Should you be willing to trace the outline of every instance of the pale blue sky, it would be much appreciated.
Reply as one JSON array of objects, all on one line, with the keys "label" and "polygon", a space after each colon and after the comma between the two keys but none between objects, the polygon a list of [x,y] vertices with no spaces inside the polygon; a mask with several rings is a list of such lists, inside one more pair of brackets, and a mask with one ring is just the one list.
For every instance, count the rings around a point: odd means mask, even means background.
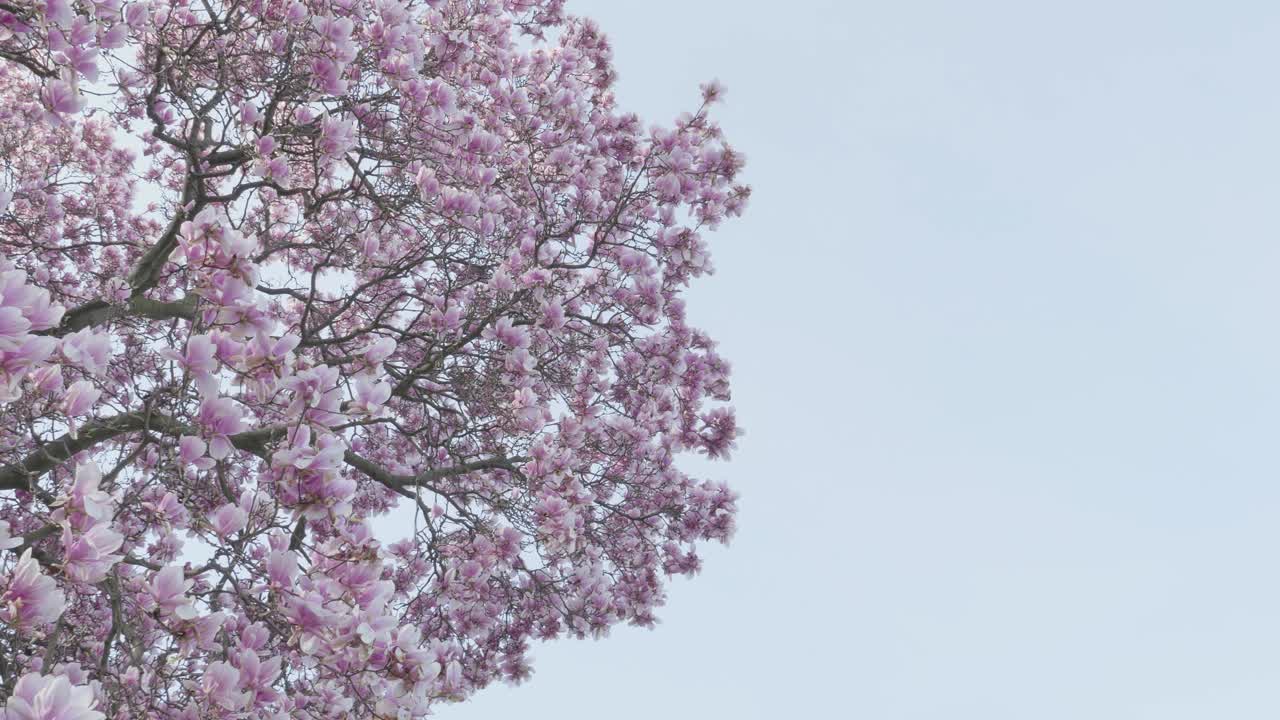
[{"label": "pale blue sky", "polygon": [[533,680],[517,689],[492,688],[439,716],[459,719],[850,718],[873,720],[1248,720],[1280,717],[1280,334],[1280,5],[1273,2],[923,2],[773,2],[569,0],[571,9],[597,18],[614,40],[622,105],[663,123],[696,101],[697,83],[718,76],[730,90],[719,116],[731,140],[746,153],[754,206],[712,239],[719,274],[699,284],[689,299],[692,317],[716,336],[735,367],[735,400],[747,432],[732,463],[706,466],[705,475],[731,480],[743,495],[739,535],[728,551],[710,550],[701,577],[675,583],[657,631],[621,629],[605,640],[539,646]]}]

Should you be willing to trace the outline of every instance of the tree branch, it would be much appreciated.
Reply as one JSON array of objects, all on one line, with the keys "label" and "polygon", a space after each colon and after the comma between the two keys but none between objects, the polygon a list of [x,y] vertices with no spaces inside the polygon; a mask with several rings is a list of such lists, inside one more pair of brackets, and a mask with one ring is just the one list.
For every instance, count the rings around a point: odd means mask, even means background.
[{"label": "tree branch", "polygon": [[344,456],[347,464],[399,494],[405,497],[415,497],[407,488],[423,487],[445,496],[449,495],[433,484],[440,479],[454,477],[475,471],[499,469],[518,474],[516,464],[528,461],[529,458],[519,457],[508,459],[499,457],[483,459],[465,463],[446,468],[438,468],[424,471],[416,475],[406,475],[392,473],[352,451],[347,451]]},{"label": "tree branch", "polygon": [[[81,427],[74,437],[69,433],[40,447],[28,454],[20,464],[7,467],[0,471],[0,490],[31,490],[34,480],[48,472],[76,454],[89,449],[100,443],[124,434],[145,429],[157,431],[169,435],[198,434],[198,430],[162,414],[131,412],[88,423]],[[268,458],[267,445],[286,434],[284,426],[270,426],[233,435],[229,438],[233,446],[262,458]]]},{"label": "tree branch", "polygon": [[113,305],[103,300],[95,300],[76,307],[66,313],[57,327],[36,334],[63,336],[87,327],[98,326],[121,317],[143,317],[156,320],[175,319],[194,320],[195,316],[196,297],[193,295],[178,301],[168,302],[154,300],[140,296],[135,296],[122,305]]}]

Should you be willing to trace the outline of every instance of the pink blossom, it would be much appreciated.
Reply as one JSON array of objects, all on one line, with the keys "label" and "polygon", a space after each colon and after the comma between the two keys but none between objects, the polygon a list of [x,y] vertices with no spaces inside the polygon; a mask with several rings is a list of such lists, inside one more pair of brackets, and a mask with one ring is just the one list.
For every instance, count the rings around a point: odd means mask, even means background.
[{"label": "pink blossom", "polygon": [[418,172],[416,176],[416,185],[423,200],[429,201],[438,195],[441,190],[441,186],[437,178],[434,169],[423,167]]},{"label": "pink blossom", "polygon": [[373,382],[365,378],[357,378],[354,382],[354,397],[351,403],[351,411],[356,413],[377,416],[383,404],[387,402],[390,397],[392,389],[390,384],[385,382]]},{"label": "pink blossom", "polygon": [[76,466],[73,484],[64,499],[63,511],[69,523],[77,529],[87,529],[97,524],[109,521],[112,517],[114,504],[110,496],[99,488],[102,476],[98,465],[91,461]]},{"label": "pink blossom", "polygon": [[259,160],[255,165],[255,173],[259,176],[279,185],[284,185],[288,183],[289,177],[289,167],[287,159],[282,157],[264,158]]},{"label": "pink blossom", "polygon": [[0,549],[11,549],[23,545],[23,539],[20,537],[10,537],[11,530],[8,522],[0,521]]},{"label": "pink blossom", "polygon": [[354,122],[348,118],[343,118],[326,115],[321,120],[321,132],[318,147],[320,154],[329,157],[337,157],[346,153],[355,143],[356,139]]},{"label": "pink blossom", "polygon": [[343,67],[328,57],[317,56],[312,59],[310,69],[315,86],[324,93],[331,95],[339,95],[347,91],[348,83],[341,78]]},{"label": "pink blossom", "polygon": [[272,584],[282,588],[291,588],[296,580],[299,570],[296,552],[288,551],[277,551],[272,553],[267,557],[266,567],[269,578]]},{"label": "pink blossom", "polygon": [[30,322],[30,330],[36,331],[49,329],[57,325],[65,310],[60,306],[52,303],[49,291],[35,286],[28,282],[27,273],[15,269],[0,257],[0,300],[6,306],[18,308],[24,318]]},{"label": "pink blossom", "polygon": [[79,417],[87,414],[97,402],[101,394],[100,390],[87,380],[80,380],[71,384],[66,393],[62,405],[64,413],[70,417]]},{"label": "pink blossom", "polygon": [[150,7],[148,3],[135,0],[125,6],[124,16],[126,24],[131,28],[137,30],[144,26],[148,20],[150,11]]},{"label": "pink blossom", "polygon": [[63,52],[72,68],[90,83],[97,81],[99,72],[97,61],[100,55],[98,49],[83,47],[71,47]]},{"label": "pink blossom", "polygon": [[280,674],[284,658],[275,656],[263,663],[254,649],[246,647],[232,657],[238,669],[241,686],[250,696],[250,702],[269,703],[275,700],[278,695],[272,686]]},{"label": "pink blossom", "polygon": [[700,85],[703,99],[708,104],[722,101],[725,95],[726,91],[724,87],[719,80],[713,79],[707,83]]},{"label": "pink blossom", "polygon": [[46,626],[56,620],[65,608],[65,597],[54,580],[43,573],[38,562],[33,559],[32,551],[29,547],[22,555],[12,571],[6,589],[0,597],[0,619],[24,630]]},{"label": "pink blossom", "polygon": [[365,347],[362,351],[365,361],[371,365],[375,365],[384,361],[392,355],[396,349],[397,343],[393,338],[387,337],[379,337]]},{"label": "pink blossom", "polygon": [[6,336],[12,338],[17,338],[26,334],[31,329],[31,323],[24,317],[20,308],[10,306],[8,307],[0,307],[0,336]]},{"label": "pink blossom", "polygon": [[66,27],[70,26],[75,16],[73,12],[71,4],[69,0],[44,0],[44,15],[52,23]]},{"label": "pink blossom", "polygon": [[252,697],[250,693],[237,690],[241,683],[240,671],[228,663],[219,661],[210,663],[205,669],[202,687],[208,702],[229,711],[237,711],[244,707]]},{"label": "pink blossom", "polygon": [[60,349],[67,362],[83,369],[91,375],[98,376],[105,370],[112,354],[111,343],[109,337],[90,328],[86,328],[63,338]]},{"label": "pink blossom", "polygon": [[215,533],[222,538],[226,538],[246,527],[248,517],[246,512],[235,504],[228,503],[221,506],[209,516],[209,522]]},{"label": "pink blossom", "polygon": [[48,118],[55,122],[61,122],[58,116],[79,113],[85,105],[85,100],[73,84],[63,80],[51,80],[47,84],[41,94],[41,98],[51,114]]},{"label": "pink blossom", "polygon": [[184,620],[180,618],[173,624],[182,630],[178,639],[179,649],[183,654],[191,654],[198,651],[211,652],[220,651],[221,647],[218,641],[218,634],[222,629],[227,619],[225,614],[217,612],[198,616],[191,620]]},{"label": "pink blossom", "polygon": [[185,579],[184,571],[182,565],[169,565],[157,572],[151,582],[149,593],[150,605],[159,609],[162,615],[175,617],[180,620],[190,620],[196,617],[197,612],[186,592],[193,586],[193,581]]},{"label": "pink blossom", "polygon": [[239,121],[245,125],[254,125],[263,119],[263,115],[253,103],[245,101],[240,104]]},{"label": "pink blossom", "polygon": [[96,710],[97,700],[91,687],[73,684],[65,675],[43,675],[36,673],[27,673],[19,678],[6,704],[5,713],[6,720],[104,720],[105,714]]},{"label": "pink blossom", "polygon": [[203,376],[211,374],[217,369],[216,346],[212,338],[208,335],[194,335],[188,339],[186,350],[182,355],[174,354],[173,358],[189,371],[198,376]]},{"label": "pink blossom", "polygon": [[243,430],[243,414],[238,405],[229,398],[211,398],[202,402],[198,418],[201,425],[210,436],[209,453],[214,459],[222,460],[230,454],[232,446],[229,436]]},{"label": "pink blossom", "polygon": [[98,44],[101,48],[108,49],[116,49],[124,46],[130,29],[128,25],[123,23],[116,23],[105,30],[99,38]]},{"label": "pink blossom", "polygon": [[499,318],[494,325],[484,331],[483,336],[487,338],[495,339],[512,348],[524,348],[528,347],[530,340],[527,329],[522,326],[514,326],[510,317],[504,316]]},{"label": "pink blossom", "polygon": [[49,395],[64,395],[64,382],[61,365],[49,365],[34,371],[31,375],[31,380],[37,391]]},{"label": "pink blossom", "polygon": [[64,528],[62,539],[64,547],[64,570],[68,577],[77,582],[91,584],[101,582],[113,566],[121,560],[123,556],[113,553],[120,548],[124,538],[105,524],[97,524],[82,533],[74,533],[70,527]]}]

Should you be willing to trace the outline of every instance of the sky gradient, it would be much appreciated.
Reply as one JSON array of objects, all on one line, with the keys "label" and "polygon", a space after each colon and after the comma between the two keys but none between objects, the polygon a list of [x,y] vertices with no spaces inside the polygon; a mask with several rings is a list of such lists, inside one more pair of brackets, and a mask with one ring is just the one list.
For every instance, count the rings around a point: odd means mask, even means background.
[{"label": "sky gradient", "polygon": [[620,628],[603,642],[563,642],[536,647],[534,679],[519,688],[493,687],[439,716],[461,720],[514,717],[571,720],[842,718],[885,720],[1262,719],[1280,717],[1280,523],[1280,342],[1276,336],[1280,302],[1280,5],[1264,2],[765,2],[569,0],[571,10],[596,18],[614,42],[621,105],[663,124],[697,102],[697,84],[717,76],[729,89],[718,116],[729,138],[746,156],[753,206],[711,238],[717,274],[698,283],[689,296],[690,318],[713,334],[734,366],[734,398],[746,433],[731,464],[685,463],[707,477],[730,480],[742,495],[738,536],[728,550],[708,548],[701,577],[674,583],[656,631]]}]

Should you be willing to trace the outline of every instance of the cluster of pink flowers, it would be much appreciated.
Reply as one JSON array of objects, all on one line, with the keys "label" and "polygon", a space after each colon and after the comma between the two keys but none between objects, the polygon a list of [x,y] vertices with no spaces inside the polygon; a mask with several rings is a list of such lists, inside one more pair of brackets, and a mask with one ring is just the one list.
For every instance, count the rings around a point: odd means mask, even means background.
[{"label": "cluster of pink flowers", "polygon": [[39,367],[53,355],[58,343],[54,338],[32,334],[55,327],[61,318],[64,308],[51,304],[49,292],[29,283],[26,272],[14,268],[12,263],[0,256],[0,399],[7,402],[19,399],[22,393],[21,381],[33,370]]},{"label": "cluster of pink flowers", "polygon": [[0,371],[0,702],[7,719],[421,718],[494,682],[524,680],[533,639],[600,636],[619,623],[653,625],[668,575],[698,573],[700,543],[730,539],[736,498],[724,484],[692,478],[677,466],[682,453],[727,458],[739,433],[729,401],[728,365],[707,335],[687,324],[682,291],[711,268],[705,234],[742,211],[750,191],[736,179],[743,163],[709,115],[724,90],[713,82],[670,127],[650,129],[615,104],[609,42],[591,21],[566,16],[560,0],[13,0],[0,6]]},{"label": "cluster of pink flowers", "polygon": [[18,678],[5,705],[5,720],[105,720],[105,713],[95,709],[98,704],[94,686],[73,683],[72,677],[86,674],[77,666],[63,668],[64,673],[52,675],[29,673]]}]

